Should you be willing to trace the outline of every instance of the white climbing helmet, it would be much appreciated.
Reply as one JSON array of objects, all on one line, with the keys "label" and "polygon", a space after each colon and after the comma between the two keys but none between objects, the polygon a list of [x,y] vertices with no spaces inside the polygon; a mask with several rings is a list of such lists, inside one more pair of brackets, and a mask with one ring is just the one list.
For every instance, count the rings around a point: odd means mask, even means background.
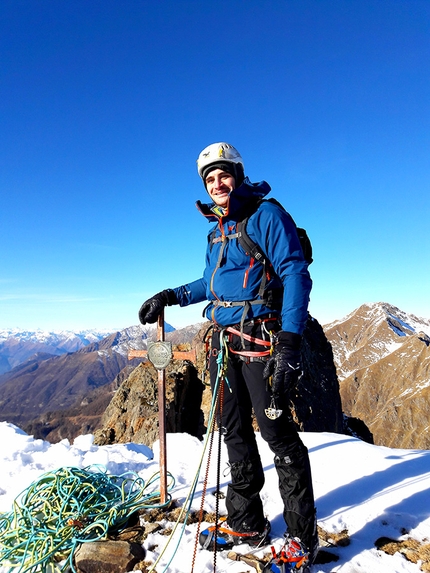
[{"label": "white climbing helmet", "polygon": [[243,159],[237,150],[231,145],[225,142],[219,142],[207,146],[200,154],[197,161],[198,172],[203,181],[205,180],[205,172],[207,172],[207,167],[216,163],[227,163],[234,164],[241,167],[240,171],[243,175],[244,168]]}]

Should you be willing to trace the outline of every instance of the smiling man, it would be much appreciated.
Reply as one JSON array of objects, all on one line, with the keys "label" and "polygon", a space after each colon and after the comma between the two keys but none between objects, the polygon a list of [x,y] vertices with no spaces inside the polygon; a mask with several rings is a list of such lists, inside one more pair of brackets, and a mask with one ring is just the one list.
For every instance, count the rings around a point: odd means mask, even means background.
[{"label": "smiling man", "polygon": [[[198,171],[212,203],[197,202],[198,209],[213,225],[208,236],[205,270],[202,277],[190,283],[158,293],[144,303],[138,313],[142,324],[155,322],[165,305],[178,304],[184,306],[208,299],[205,315],[212,323],[211,350],[209,354],[209,367],[212,389],[219,387],[219,357],[224,361],[228,383],[224,390],[219,425],[222,430],[228,453],[231,476],[226,498],[227,520],[200,533],[200,542],[204,549],[226,549],[243,542],[255,547],[267,542],[271,525],[265,517],[260,493],[264,483],[264,474],[252,424],[253,410],[263,438],[274,453],[274,462],[279,478],[279,490],[284,506],[283,515],[287,526],[284,553],[295,564],[298,558],[303,565],[293,570],[300,572],[307,571],[316,554],[318,542],[312,481],[308,453],[291,418],[289,407],[289,394],[297,383],[301,372],[301,340],[307,317],[307,310],[312,283],[295,224],[291,217],[276,201],[264,200],[271,188],[266,182],[252,183],[244,174],[244,164],[239,152],[230,144],[223,142],[210,145],[198,157]],[[243,243],[244,219],[248,236],[259,249],[259,255]]]},{"label": "smiling man", "polygon": [[215,169],[209,173],[205,180],[206,188],[210,197],[216,205],[223,207],[227,207],[229,196],[235,185],[235,178],[229,173],[221,169]]}]

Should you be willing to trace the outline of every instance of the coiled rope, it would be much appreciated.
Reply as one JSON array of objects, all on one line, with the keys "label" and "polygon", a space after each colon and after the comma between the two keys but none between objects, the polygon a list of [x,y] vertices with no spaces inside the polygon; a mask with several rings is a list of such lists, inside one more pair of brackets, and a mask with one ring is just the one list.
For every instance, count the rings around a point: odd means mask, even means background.
[{"label": "coiled rope", "polygon": [[[86,468],[66,467],[44,474],[16,498],[11,513],[0,515],[0,564],[6,566],[17,573],[53,573],[65,571],[68,567],[76,573],[73,563],[73,554],[77,545],[106,537],[109,529],[121,529],[135,510],[142,508],[162,507],[168,504],[160,504],[160,491],[153,486],[159,477],[158,471],[146,482],[136,473],[128,472],[118,476],[108,475],[102,466],[90,466]],[[174,487],[174,478],[169,474],[169,488]]]}]

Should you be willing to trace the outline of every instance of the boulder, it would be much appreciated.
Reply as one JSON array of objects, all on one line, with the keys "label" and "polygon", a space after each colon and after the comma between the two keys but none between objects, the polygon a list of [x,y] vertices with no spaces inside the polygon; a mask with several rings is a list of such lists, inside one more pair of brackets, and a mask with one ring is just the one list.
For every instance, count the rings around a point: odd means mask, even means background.
[{"label": "boulder", "polygon": [[136,564],[144,559],[145,552],[142,546],[138,543],[130,543],[126,541],[115,541],[108,540],[104,541],[96,541],[81,544],[75,552],[74,557],[76,566],[78,573],[123,573],[126,571],[131,571]]}]

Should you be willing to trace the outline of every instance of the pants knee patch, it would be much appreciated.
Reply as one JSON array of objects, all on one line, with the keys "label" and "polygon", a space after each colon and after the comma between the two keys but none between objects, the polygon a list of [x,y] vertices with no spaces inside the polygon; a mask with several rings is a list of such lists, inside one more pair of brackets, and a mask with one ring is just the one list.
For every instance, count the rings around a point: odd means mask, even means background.
[{"label": "pants knee patch", "polygon": [[228,522],[231,527],[238,531],[259,531],[263,529],[265,524],[262,502],[259,494],[264,484],[264,474],[260,460],[251,460],[246,462],[236,462],[231,465],[231,476],[232,480],[228,487],[226,505],[228,516]]},{"label": "pants knee patch", "polygon": [[264,472],[262,468],[260,460],[251,460],[246,462],[234,462],[231,466],[232,487],[236,490],[250,490],[253,492],[259,492],[262,488],[265,481]]}]

